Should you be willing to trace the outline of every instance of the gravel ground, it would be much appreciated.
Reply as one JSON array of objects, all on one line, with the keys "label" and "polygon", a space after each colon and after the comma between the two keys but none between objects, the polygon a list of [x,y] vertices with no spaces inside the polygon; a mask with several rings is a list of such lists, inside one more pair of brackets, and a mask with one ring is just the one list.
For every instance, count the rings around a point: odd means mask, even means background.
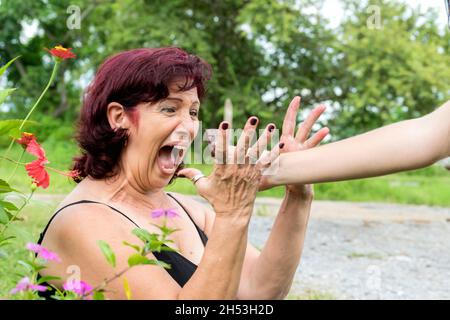
[{"label": "gravel ground", "polygon": [[[304,249],[301,262],[297,270],[290,298],[303,298],[352,299],[450,299],[450,208],[434,208],[422,206],[410,206],[387,204],[315,201],[313,206]],[[259,248],[263,247],[272,226],[280,201],[272,199],[260,199],[257,204],[256,212],[250,226],[250,241]]]},{"label": "gravel ground", "polygon": [[[314,201],[302,257],[289,298],[294,299],[450,299],[450,208],[374,203],[338,202],[332,201]],[[272,198],[257,198],[255,210],[250,226],[249,239],[256,247],[262,248],[269,234],[282,200]],[[51,195],[39,195],[39,200],[50,201],[61,200],[63,196]],[[196,197],[200,201],[204,202],[202,198]]]}]

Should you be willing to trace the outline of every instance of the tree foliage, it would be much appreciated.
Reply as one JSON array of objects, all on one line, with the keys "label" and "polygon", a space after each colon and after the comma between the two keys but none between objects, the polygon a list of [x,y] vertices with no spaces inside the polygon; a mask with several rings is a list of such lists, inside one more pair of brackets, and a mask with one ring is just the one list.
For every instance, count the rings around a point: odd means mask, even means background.
[{"label": "tree foliage", "polygon": [[[265,122],[274,121],[279,125],[288,102],[295,95],[302,95],[304,109],[323,102],[333,105],[333,113],[328,122],[335,137],[344,137],[394,121],[421,115],[430,111],[449,96],[448,84],[450,75],[449,34],[443,32],[445,21],[438,21],[434,12],[421,13],[398,1],[368,1],[342,0],[346,7],[347,16],[339,28],[331,28],[329,22],[319,14],[324,1],[264,0],[174,0],[170,1],[156,0],[24,0],[20,1],[0,0],[0,65],[18,55],[22,56],[8,70],[8,80],[17,90],[8,102],[9,110],[0,114],[4,118],[19,117],[26,113],[32,101],[46,82],[51,67],[44,48],[59,44],[72,48],[78,57],[59,70],[59,82],[52,87],[40,110],[39,120],[49,123],[58,118],[73,123],[78,114],[83,90],[99,65],[106,57],[123,50],[141,47],[178,46],[207,60],[213,66],[213,78],[209,85],[208,96],[201,109],[201,116],[205,127],[216,127],[223,117],[223,106],[226,98],[230,98],[234,106],[234,126],[241,126],[248,116],[256,114]],[[367,28],[368,5],[380,6],[382,29]],[[67,22],[72,13],[67,9],[71,6],[78,6],[82,17],[80,29],[68,29]],[[36,31],[27,36],[27,29]]]}]

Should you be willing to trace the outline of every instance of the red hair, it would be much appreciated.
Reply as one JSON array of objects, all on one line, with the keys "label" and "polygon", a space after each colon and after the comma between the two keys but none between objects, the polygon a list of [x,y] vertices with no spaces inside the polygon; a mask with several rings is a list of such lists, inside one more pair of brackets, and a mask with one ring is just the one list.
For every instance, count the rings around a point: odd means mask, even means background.
[{"label": "red hair", "polygon": [[180,48],[171,47],[163,48],[144,48],[125,51],[108,58],[99,68],[93,80],[86,90],[83,104],[77,126],[76,140],[82,152],[81,156],[75,157],[72,170],[79,170],[79,178],[73,178],[77,183],[89,175],[96,179],[114,176],[118,169],[117,165],[122,151],[126,144],[128,138],[127,129],[113,130],[108,121],[106,112],[108,104],[112,102],[120,103],[136,125],[138,120],[134,112],[138,104],[145,102],[156,102],[167,97],[169,93],[168,85],[176,78],[185,78],[185,83],[179,90],[186,91],[196,87],[200,101],[204,98],[206,91],[206,82],[211,78],[211,68],[209,64],[197,56],[189,54]]}]

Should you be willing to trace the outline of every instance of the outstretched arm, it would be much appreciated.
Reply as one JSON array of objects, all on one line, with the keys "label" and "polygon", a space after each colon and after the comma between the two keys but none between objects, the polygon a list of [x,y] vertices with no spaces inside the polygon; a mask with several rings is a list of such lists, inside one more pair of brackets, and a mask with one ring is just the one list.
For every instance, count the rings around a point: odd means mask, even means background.
[{"label": "outstretched arm", "polygon": [[321,146],[317,148],[282,154],[273,165],[278,167],[275,175],[268,176],[268,185],[282,185],[296,183],[311,183],[336,181],[377,176],[424,167],[432,164],[440,159],[450,156],[450,100],[442,106],[433,112],[420,118],[399,122],[359,135],[347,139]]}]

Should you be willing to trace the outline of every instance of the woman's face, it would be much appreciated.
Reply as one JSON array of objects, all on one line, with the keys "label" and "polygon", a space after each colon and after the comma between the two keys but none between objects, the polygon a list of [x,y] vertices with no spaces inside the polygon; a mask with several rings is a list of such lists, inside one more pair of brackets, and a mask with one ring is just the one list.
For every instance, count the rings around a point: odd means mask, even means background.
[{"label": "woman's face", "polygon": [[179,87],[184,85],[184,81],[174,81],[169,87],[169,94],[167,98],[154,103],[145,103],[138,105],[136,117],[138,123],[130,127],[130,135],[127,146],[124,152],[124,164],[126,172],[131,172],[133,179],[140,189],[146,191],[157,188],[164,188],[171,179],[186,153],[189,146],[198,132],[199,124],[198,118],[200,105],[196,87],[186,91],[180,91]]}]

